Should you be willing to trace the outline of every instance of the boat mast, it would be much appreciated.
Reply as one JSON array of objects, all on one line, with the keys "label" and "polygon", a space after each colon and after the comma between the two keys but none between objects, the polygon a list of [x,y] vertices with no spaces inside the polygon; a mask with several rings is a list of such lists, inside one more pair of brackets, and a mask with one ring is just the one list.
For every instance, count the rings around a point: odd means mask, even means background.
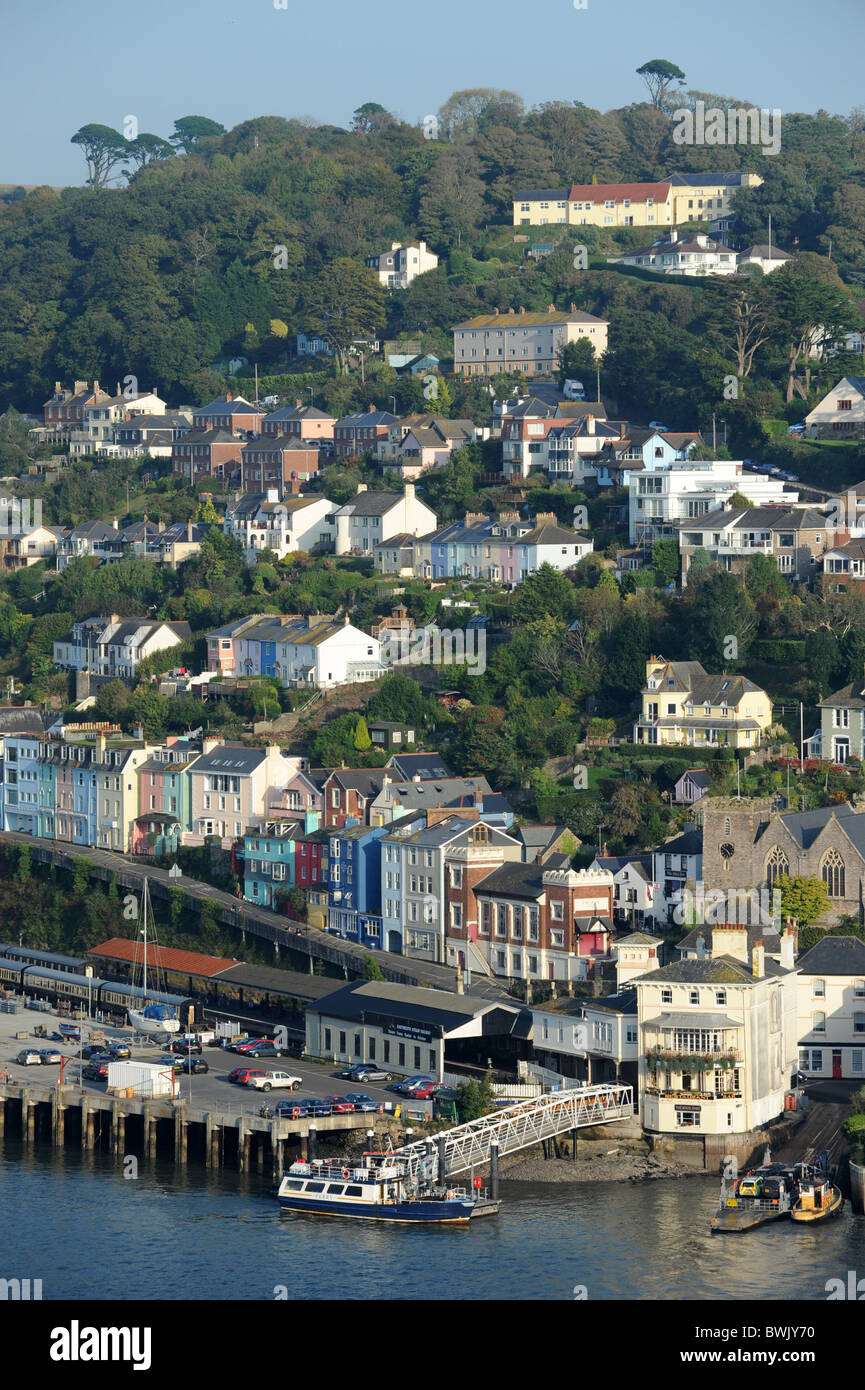
[{"label": "boat mast", "polygon": [[143,930],[143,964],[142,987],[142,1011],[146,1006],[146,986],[147,964],[147,916],[148,894],[148,881],[145,875],[144,882],[143,909],[143,919],[144,923]]}]

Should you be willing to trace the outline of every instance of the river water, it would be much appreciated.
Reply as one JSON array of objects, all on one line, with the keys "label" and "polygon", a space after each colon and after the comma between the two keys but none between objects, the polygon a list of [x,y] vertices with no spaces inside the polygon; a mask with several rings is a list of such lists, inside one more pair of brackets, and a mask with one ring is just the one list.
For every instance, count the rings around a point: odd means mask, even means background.
[{"label": "river water", "polygon": [[267,1177],[141,1162],[139,1177],[127,1180],[111,1156],[6,1142],[0,1153],[0,1278],[42,1279],[42,1299],[313,1299],[572,1300],[578,1286],[586,1299],[826,1300],[826,1280],[865,1274],[865,1217],[845,1213],[826,1227],[812,1230],[784,1222],[738,1237],[711,1236],[707,1225],[717,1203],[718,1179],[700,1176],[640,1183],[538,1184],[502,1182],[502,1212],[464,1228],[417,1228],[343,1222],[279,1212]]}]

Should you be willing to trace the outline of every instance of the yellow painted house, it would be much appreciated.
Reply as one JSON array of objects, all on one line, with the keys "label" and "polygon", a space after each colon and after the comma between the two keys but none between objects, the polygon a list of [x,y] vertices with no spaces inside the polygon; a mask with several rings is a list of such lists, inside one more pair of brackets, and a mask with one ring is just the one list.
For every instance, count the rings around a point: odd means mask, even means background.
[{"label": "yellow painted house", "polygon": [[668,662],[662,657],[651,656],[646,664],[646,686],[642,693],[642,712],[634,728],[634,743],[751,749],[759,747],[764,732],[772,722],[772,705],[767,693],[745,677],[738,675],[708,674],[698,661]]},{"label": "yellow painted house", "polygon": [[539,227],[556,225],[610,227],[671,227],[690,222],[711,221],[731,215],[733,195],[742,188],[759,186],[763,181],[758,174],[736,172],[704,174],[673,174],[658,182],[573,185],[569,188],[525,190],[517,193],[513,203],[513,222],[515,226]]}]

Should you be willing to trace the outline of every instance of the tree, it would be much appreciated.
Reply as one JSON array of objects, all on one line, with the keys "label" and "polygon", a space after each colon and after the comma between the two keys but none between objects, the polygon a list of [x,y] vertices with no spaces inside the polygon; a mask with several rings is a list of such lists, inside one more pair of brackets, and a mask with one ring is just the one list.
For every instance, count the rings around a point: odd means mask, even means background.
[{"label": "tree", "polygon": [[357,751],[367,751],[371,746],[372,741],[369,732],[366,720],[362,714],[357,721],[354,733],[354,746]]},{"label": "tree", "polygon": [[522,99],[518,94],[508,90],[491,88],[472,88],[454,92],[439,109],[438,120],[440,130],[446,139],[468,141],[476,135],[488,115],[493,123],[508,123],[522,115],[523,105]]},{"label": "tree", "polygon": [[310,328],[333,347],[339,370],[346,371],[349,364],[349,349],[353,340],[377,335],[385,326],[384,292],[377,278],[371,270],[348,258],[338,258],[323,269],[311,284],[307,304]]},{"label": "tree", "polygon": [[144,132],[140,134],[136,139],[128,142],[127,151],[129,157],[137,170],[149,163],[173,157],[177,153],[169,142],[154,134]]},{"label": "tree", "polygon": [[379,134],[387,128],[396,124],[394,117],[385,107],[376,102],[366,102],[354,111],[351,129],[356,132],[366,134]]},{"label": "tree", "polygon": [[[796,394],[807,401],[811,388],[812,352],[823,355],[843,342],[844,333],[854,327],[854,316],[848,293],[833,268],[823,269],[817,257],[802,256],[773,272],[770,282],[773,308],[779,336],[787,345],[786,400],[789,404]],[[804,372],[800,378],[800,364]]]},{"label": "tree", "polygon": [[660,110],[665,107],[669,90],[673,83],[685,83],[685,74],[675,63],[662,59],[653,59],[635,70],[643,79],[649,91],[653,106]]},{"label": "tree", "polygon": [[829,905],[828,889],[826,883],[821,879],[799,876],[789,877],[785,875],[780,879],[781,909],[783,917],[795,917],[803,927],[809,926],[826,911]]},{"label": "tree", "polygon": [[489,1112],[493,1105],[495,1097],[490,1073],[486,1073],[483,1082],[469,1081],[460,1084],[456,1089],[456,1106],[461,1124],[479,1118]]},{"label": "tree", "polygon": [[548,615],[560,619],[573,616],[574,590],[569,580],[546,561],[538,570],[528,576],[516,590],[511,607],[512,616],[523,625],[534,622]]},{"label": "tree", "polygon": [[[581,379],[581,375],[595,374],[597,360],[593,344],[587,339],[578,339],[577,341],[563,345],[558,354],[557,379],[561,389],[566,379]],[[593,380],[586,391],[590,391],[596,384]]]},{"label": "tree", "polygon": [[364,977],[366,980],[377,981],[385,979],[385,975],[377,961],[372,956],[364,956]]},{"label": "tree", "polygon": [[633,838],[642,821],[642,808],[638,788],[632,783],[623,782],[617,786],[611,798],[607,814],[607,824],[613,835],[623,840],[629,840]]},{"label": "tree", "polygon": [[92,123],[83,126],[72,136],[70,142],[81,147],[87,166],[87,182],[93,189],[105,187],[111,182],[115,168],[129,155],[129,144],[117,130],[101,124]]},{"label": "tree", "polygon": [[653,542],[651,556],[653,568],[661,583],[666,585],[678,579],[680,568],[680,556],[678,542],[674,539],[661,539]]},{"label": "tree", "polygon": [[186,153],[192,152],[203,137],[225,134],[225,127],[212,119],[201,116],[187,116],[174,121],[174,133],[170,138],[170,143]]}]

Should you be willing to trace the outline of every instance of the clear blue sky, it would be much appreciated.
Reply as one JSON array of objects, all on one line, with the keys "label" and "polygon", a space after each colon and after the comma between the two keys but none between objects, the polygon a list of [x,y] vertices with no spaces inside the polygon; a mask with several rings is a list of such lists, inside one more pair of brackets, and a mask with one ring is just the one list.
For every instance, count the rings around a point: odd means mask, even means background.
[{"label": "clear blue sky", "polygon": [[665,57],[683,67],[690,87],[740,98],[784,112],[826,110],[844,115],[865,99],[860,76],[865,7],[863,0],[725,0],[697,7],[678,0],[588,0],[588,9],[576,10],[570,0],[287,0],[287,9],[276,9],[272,0],[149,0],[137,6],[112,0],[45,0],[23,4],[6,1],[1,12],[0,111],[5,136],[0,157],[0,183],[84,183],[84,160],[69,138],[83,123],[98,122],[120,129],[126,115],[136,115],[140,129],[169,137],[176,116],[202,113],[230,127],[257,115],[308,116],[346,127],[356,106],[373,99],[412,123],[435,111],[452,91],[471,86],[498,86],[518,91],[530,106],[543,100],[575,99],[603,110],[643,99],[645,90],[634,69],[653,57]]}]

